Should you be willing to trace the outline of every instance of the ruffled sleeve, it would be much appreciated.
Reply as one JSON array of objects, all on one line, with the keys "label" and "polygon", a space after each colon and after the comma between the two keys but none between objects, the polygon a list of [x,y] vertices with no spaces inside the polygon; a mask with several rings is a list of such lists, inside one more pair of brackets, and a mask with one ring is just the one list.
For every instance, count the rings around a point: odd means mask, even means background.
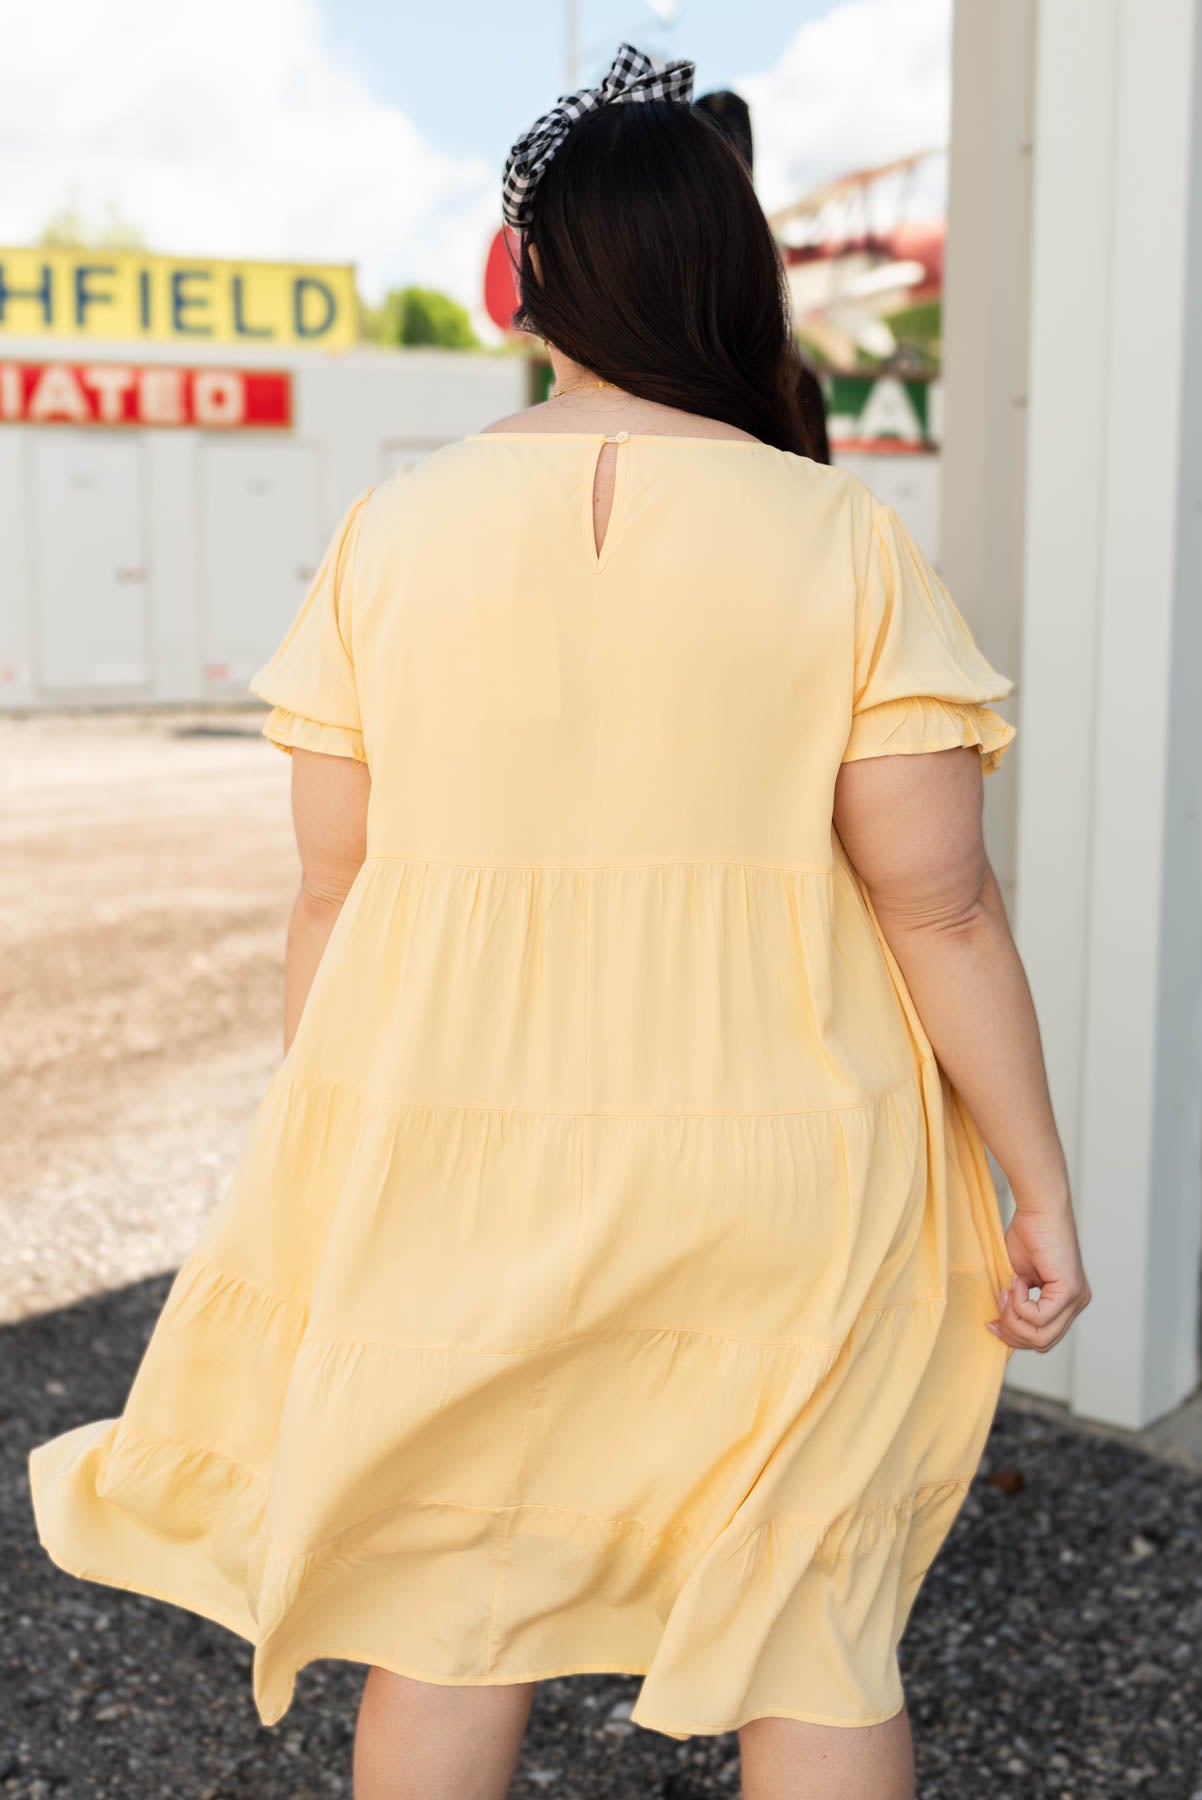
[{"label": "ruffled sleeve", "polygon": [[367,761],[352,654],[351,623],[355,557],[364,507],[371,491],[367,490],[350,506],[328,544],[323,560],[294,620],[272,657],[250,678],[249,690],[271,706],[262,734],[289,755],[294,747]]},{"label": "ruffled sleeve", "polygon": [[865,572],[857,607],[853,716],[843,761],[978,745],[986,776],[997,768],[1015,734],[1015,728],[984,702],[1006,698],[1014,683],[989,664],[928,559],[907,532],[893,508],[876,503]]}]

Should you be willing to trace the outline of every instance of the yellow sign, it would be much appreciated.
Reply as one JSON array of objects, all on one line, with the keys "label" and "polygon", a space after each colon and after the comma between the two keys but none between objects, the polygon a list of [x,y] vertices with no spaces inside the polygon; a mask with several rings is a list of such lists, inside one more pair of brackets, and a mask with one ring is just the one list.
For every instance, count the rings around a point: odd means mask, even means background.
[{"label": "yellow sign", "polygon": [[353,267],[346,265],[308,265],[168,257],[135,252],[0,248],[0,336],[98,338],[184,345],[202,342],[290,347],[346,348],[357,342],[358,326]]}]

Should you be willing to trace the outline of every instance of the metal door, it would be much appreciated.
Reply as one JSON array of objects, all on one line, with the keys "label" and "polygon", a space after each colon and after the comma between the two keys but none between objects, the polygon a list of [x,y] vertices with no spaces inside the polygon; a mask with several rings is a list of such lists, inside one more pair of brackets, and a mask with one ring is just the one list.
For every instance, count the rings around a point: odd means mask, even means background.
[{"label": "metal door", "polygon": [[137,442],[101,433],[76,432],[56,426],[35,432],[29,448],[36,684],[52,693],[83,694],[142,689],[150,683],[149,572],[146,556],[146,522],[142,491],[143,450]]},{"label": "metal door", "polygon": [[203,591],[201,631],[201,673],[204,692],[239,689],[272,653],[292,621],[319,564],[326,536],[321,508],[321,460],[318,448],[300,443],[222,441],[200,448]]}]

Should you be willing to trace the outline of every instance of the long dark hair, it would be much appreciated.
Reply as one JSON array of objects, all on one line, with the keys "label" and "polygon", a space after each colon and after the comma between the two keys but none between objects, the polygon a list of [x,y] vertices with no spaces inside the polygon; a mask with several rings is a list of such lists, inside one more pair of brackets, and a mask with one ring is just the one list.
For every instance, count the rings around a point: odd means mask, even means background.
[{"label": "long dark hair", "polygon": [[517,270],[521,302],[512,324],[539,335],[571,359],[634,396],[726,422],[779,449],[808,455],[808,433],[799,401],[800,360],[791,329],[789,296],[781,260],[744,161],[712,118],[681,102],[652,101],[605,105],[575,124],[538,182],[529,229],[522,234]]}]

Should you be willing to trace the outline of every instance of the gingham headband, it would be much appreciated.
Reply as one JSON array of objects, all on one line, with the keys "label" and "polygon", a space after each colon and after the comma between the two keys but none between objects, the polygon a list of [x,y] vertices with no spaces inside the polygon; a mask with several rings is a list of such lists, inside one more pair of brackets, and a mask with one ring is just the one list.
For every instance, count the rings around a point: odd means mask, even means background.
[{"label": "gingham headband", "polygon": [[505,164],[502,186],[503,219],[514,230],[524,229],[531,219],[533,198],[539,180],[575,122],[606,104],[660,100],[691,102],[694,66],[692,61],[676,60],[657,71],[647,55],[625,42],[620,45],[612,65],[599,88],[584,88],[562,97],[512,146]]}]

